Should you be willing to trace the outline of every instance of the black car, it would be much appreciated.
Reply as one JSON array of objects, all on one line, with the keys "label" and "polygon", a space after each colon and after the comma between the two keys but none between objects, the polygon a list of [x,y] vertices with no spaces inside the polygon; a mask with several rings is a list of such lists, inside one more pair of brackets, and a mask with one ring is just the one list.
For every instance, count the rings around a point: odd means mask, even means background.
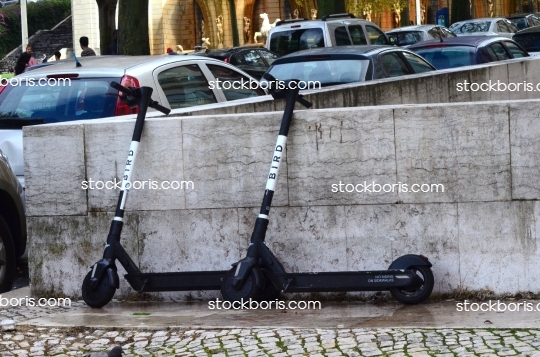
[{"label": "black car", "polygon": [[198,52],[193,54],[205,56],[221,60],[237,67],[257,79],[261,78],[263,74],[267,71],[269,67],[279,56],[273,52],[259,46],[241,46],[235,48],[212,50],[207,50],[204,52]]},{"label": "black car", "polygon": [[514,15],[504,16],[514,25],[520,30],[536,26],[540,26],[540,18],[538,15],[532,14],[512,14]]},{"label": "black car", "polygon": [[523,48],[531,55],[537,56],[540,52],[540,26],[536,26],[538,27],[533,27],[522,30],[518,32],[513,36],[513,40],[519,44]]},{"label": "black car", "polygon": [[321,87],[347,83],[368,81],[369,80],[401,76],[437,70],[431,64],[413,52],[406,49],[394,46],[372,45],[326,47],[296,52],[283,57],[275,61],[267,72],[278,80],[297,79],[304,82],[303,86],[308,85],[309,89],[317,87],[319,82]]},{"label": "black car", "polygon": [[412,45],[408,48],[420,55],[438,69],[443,69],[467,66],[530,56],[527,52],[514,41],[505,37],[479,36],[463,36],[465,37],[448,38],[443,41],[437,40],[426,41]]}]

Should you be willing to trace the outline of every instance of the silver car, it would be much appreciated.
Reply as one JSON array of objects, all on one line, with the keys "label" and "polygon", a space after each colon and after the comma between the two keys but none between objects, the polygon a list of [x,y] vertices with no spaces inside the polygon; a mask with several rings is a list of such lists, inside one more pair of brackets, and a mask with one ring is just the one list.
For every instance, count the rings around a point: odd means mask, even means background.
[{"label": "silver car", "polygon": [[30,125],[111,117],[136,113],[114,95],[118,93],[109,86],[113,80],[125,86],[149,86],[154,89],[152,98],[164,106],[172,109],[184,108],[266,95],[266,91],[256,86],[241,86],[241,83],[258,82],[247,74],[233,66],[216,59],[190,55],[164,55],[160,56],[100,56],[79,58],[82,67],[76,67],[74,60],[34,70],[12,78],[9,85],[0,87],[0,147],[10,158],[15,173],[23,183],[22,126]]},{"label": "silver car", "polygon": [[448,28],[458,36],[503,36],[511,39],[514,34],[519,31],[517,27],[511,23],[508,19],[502,18],[482,18],[478,19],[473,19],[454,23]]},{"label": "silver car", "polygon": [[432,25],[417,25],[402,27],[391,30],[385,32],[389,38],[391,43],[395,45],[404,47],[423,41],[434,39],[457,37],[452,31],[443,26],[430,24]]}]

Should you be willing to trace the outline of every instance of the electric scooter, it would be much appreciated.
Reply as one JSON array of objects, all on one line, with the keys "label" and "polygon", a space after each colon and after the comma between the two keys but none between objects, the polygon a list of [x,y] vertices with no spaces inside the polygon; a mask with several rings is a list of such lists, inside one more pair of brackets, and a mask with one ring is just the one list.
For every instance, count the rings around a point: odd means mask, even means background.
[{"label": "electric scooter", "polygon": [[[160,273],[142,273],[131,259],[120,243],[125,202],[148,107],[152,107],[167,114],[169,110],[150,100],[152,89],[148,87],[128,89],[114,82],[110,85],[123,94],[119,97],[133,107],[138,106],[139,110],[127,162],[115,216],[112,222],[102,260],[93,265],[83,282],[82,295],[85,302],[90,306],[96,308],[103,307],[111,300],[119,286],[119,280],[115,260],[119,261],[127,272],[125,277],[129,284],[138,292],[189,291],[200,290],[221,290],[223,296],[227,301],[256,300],[273,300],[282,292],[329,292],[352,291],[375,291],[390,290],[391,294],[399,301],[406,304],[413,304],[421,302],[428,298],[433,288],[434,280],[429,260],[421,255],[405,255],[395,260],[388,270],[374,271],[319,273],[287,273],[282,265],[264,243],[269,220],[269,212],[287,136],[291,122],[295,103],[297,102],[307,107],[312,106],[299,93],[298,89],[273,90],[272,94],[275,99],[286,98],[286,105],[277,142],[275,148],[261,210],[256,222],[246,257],[233,265],[232,270],[218,271],[170,272]],[[288,86],[292,81],[284,83]]]},{"label": "electric scooter", "polygon": [[[395,299],[405,304],[415,304],[426,300],[431,293],[434,285],[434,279],[431,269],[432,265],[427,258],[421,255],[404,255],[393,261],[388,270],[376,271],[317,272],[295,273],[287,273],[283,266],[266,245],[265,238],[269,222],[269,215],[272,199],[274,194],[280,166],[285,148],[295,103],[308,104],[299,94],[297,82],[293,80],[284,83],[283,87],[291,89],[278,89],[273,91],[274,98],[286,98],[286,105],[270,168],[262,204],[251,238],[246,257],[236,263],[226,276],[221,291],[224,299],[230,301],[240,301],[249,299],[271,301],[278,297],[280,292],[334,292],[357,291],[389,291]],[[271,82],[276,82],[275,78],[267,74],[264,78]]]}]

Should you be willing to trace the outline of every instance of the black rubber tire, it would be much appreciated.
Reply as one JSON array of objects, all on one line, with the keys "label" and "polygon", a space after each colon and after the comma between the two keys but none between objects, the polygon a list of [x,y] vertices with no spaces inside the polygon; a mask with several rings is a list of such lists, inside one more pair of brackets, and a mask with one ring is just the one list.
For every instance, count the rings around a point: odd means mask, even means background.
[{"label": "black rubber tire", "polygon": [[263,269],[263,274],[265,278],[265,286],[264,290],[261,291],[260,297],[260,301],[274,301],[279,298],[280,292],[274,285],[268,276],[269,272]]},{"label": "black rubber tire", "polygon": [[94,291],[90,287],[90,280],[92,272],[90,271],[86,276],[83,282],[82,289],[82,297],[85,302],[89,306],[93,308],[101,308],[109,303],[112,299],[117,289],[112,285],[111,285],[107,276],[103,277],[98,285]]},{"label": "black rubber tire", "polygon": [[7,224],[4,219],[0,216],[0,293],[10,291],[12,287],[15,276],[16,268],[16,256],[12,234]]},{"label": "black rubber tire", "polygon": [[430,268],[425,266],[414,266],[409,268],[406,270],[411,270],[420,276],[424,280],[424,284],[421,287],[414,291],[410,291],[397,289],[391,289],[390,292],[393,297],[398,301],[404,304],[409,305],[417,304],[422,302],[429,298],[434,286],[434,277],[432,272]]},{"label": "black rubber tire", "polygon": [[262,289],[257,286],[256,281],[255,273],[251,271],[244,284],[242,288],[238,290],[235,289],[232,284],[236,268],[232,268],[226,275],[223,281],[222,287],[221,291],[223,299],[230,302],[239,301],[243,300],[244,301],[251,299],[255,301],[260,301]]}]

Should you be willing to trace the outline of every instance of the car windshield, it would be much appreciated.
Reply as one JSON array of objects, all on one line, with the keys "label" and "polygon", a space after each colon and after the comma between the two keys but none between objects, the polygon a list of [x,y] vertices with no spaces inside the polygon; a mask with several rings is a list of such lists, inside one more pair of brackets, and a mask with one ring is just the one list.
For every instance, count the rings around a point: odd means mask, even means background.
[{"label": "car windshield", "polygon": [[357,82],[365,81],[370,61],[366,59],[343,59],[339,60],[325,60],[278,64],[271,66],[268,73],[279,80],[284,80],[295,79],[305,82],[300,85],[306,87],[300,89],[311,89],[326,86],[344,83]]},{"label": "car windshield", "polygon": [[399,46],[411,45],[423,40],[423,35],[421,31],[402,31],[398,32],[387,34],[390,39],[391,43],[395,44]]},{"label": "car windshield", "polygon": [[510,22],[520,30],[524,29],[528,27],[528,23],[525,17],[521,17],[523,18],[512,18],[508,19]]},{"label": "car windshield", "polygon": [[437,69],[443,69],[459,67],[477,64],[475,53],[475,48],[470,46],[439,46],[435,47],[429,47],[414,49],[414,51],[423,57]]},{"label": "car windshield", "polygon": [[523,34],[514,35],[513,37],[514,41],[515,41],[520,45],[528,52],[540,52],[540,33],[525,33]]},{"label": "car windshield", "polygon": [[321,47],[325,47],[323,32],[321,28],[311,28],[309,29],[301,29],[275,32],[271,35],[270,42],[270,50],[282,56],[291,53],[302,50]]},{"label": "car windshield", "polygon": [[109,94],[115,93],[114,89],[110,88],[110,81],[120,82],[120,78],[78,79],[40,79],[29,78],[25,81],[14,81],[18,77],[13,77],[11,84],[7,86],[0,95],[0,129],[19,129],[23,126],[44,123],[52,123],[77,120],[102,118],[114,116],[117,98]]},{"label": "car windshield", "polygon": [[478,22],[473,22],[459,23],[453,24],[449,29],[456,34],[462,34],[482,32],[488,32],[492,21],[476,21]]}]

